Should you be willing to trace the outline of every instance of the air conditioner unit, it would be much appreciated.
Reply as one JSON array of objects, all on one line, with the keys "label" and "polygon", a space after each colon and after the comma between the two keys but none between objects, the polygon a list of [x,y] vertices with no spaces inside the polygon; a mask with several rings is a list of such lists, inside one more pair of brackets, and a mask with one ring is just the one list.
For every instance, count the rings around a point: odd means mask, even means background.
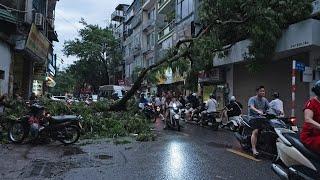
[{"label": "air conditioner unit", "polygon": [[35,13],[35,17],[34,22],[37,27],[42,30],[44,29],[44,18],[43,14],[39,13]]},{"label": "air conditioner unit", "polygon": [[52,29],[54,29],[55,28],[54,23],[54,19],[48,19],[48,22]]}]

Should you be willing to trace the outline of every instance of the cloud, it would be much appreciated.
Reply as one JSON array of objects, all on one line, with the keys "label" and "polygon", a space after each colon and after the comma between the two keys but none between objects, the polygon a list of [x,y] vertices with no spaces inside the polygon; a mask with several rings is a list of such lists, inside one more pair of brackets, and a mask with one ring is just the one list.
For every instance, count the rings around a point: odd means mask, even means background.
[{"label": "cloud", "polygon": [[[88,23],[93,24],[97,24],[103,27],[108,25],[110,22],[110,17],[116,6],[121,3],[126,4],[131,4],[133,0],[76,0],[78,1],[70,0],[63,0],[57,2],[56,13],[55,27],[58,34],[59,42],[54,44],[55,48],[55,52],[58,57],[58,63],[60,63],[60,68],[65,68],[78,59],[75,57],[67,57],[62,53],[64,41],[75,39],[74,38],[78,37],[78,31],[82,26],[79,22],[81,18],[84,18]],[[63,59],[64,63],[62,65],[59,59]]]}]

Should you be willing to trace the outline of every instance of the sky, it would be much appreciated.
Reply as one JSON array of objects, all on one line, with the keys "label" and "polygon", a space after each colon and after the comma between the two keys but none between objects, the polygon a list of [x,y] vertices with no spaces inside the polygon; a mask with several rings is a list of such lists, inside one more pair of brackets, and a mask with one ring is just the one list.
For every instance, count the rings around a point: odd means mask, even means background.
[{"label": "sky", "polygon": [[[65,57],[62,51],[64,42],[68,40],[74,40],[78,35],[78,30],[82,27],[79,23],[80,19],[84,18],[88,24],[97,24],[103,27],[109,25],[112,12],[114,12],[116,6],[121,3],[126,4],[130,4],[134,0],[71,0],[61,0],[57,2],[56,11],[55,27],[58,35],[59,42],[54,44],[55,53],[56,53],[58,57],[57,62],[59,68],[62,69],[67,67],[78,59],[75,57]],[[61,59],[63,59],[63,64],[61,63]]]}]

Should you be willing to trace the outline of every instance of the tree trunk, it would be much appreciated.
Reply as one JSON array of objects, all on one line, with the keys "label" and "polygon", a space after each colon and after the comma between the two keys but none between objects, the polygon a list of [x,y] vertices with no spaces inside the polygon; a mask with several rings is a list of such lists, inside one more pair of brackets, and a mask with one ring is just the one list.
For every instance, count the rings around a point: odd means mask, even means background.
[{"label": "tree trunk", "polygon": [[173,53],[173,56],[171,58],[170,56],[165,58],[157,63],[147,68],[142,70],[134,84],[131,89],[127,92],[123,98],[115,103],[116,104],[111,105],[109,109],[107,110],[114,111],[121,111],[126,110],[126,105],[128,101],[129,100],[134,96],[135,92],[137,92],[141,87],[141,85],[146,75],[152,70],[164,64],[165,63],[169,63],[177,61],[182,57],[184,57],[190,52],[186,50],[184,50],[184,51],[175,55]]}]

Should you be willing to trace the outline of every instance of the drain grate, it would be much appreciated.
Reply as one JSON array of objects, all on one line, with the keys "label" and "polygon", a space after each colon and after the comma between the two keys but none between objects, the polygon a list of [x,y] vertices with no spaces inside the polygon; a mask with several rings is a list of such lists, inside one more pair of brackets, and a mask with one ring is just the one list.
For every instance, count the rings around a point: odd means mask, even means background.
[{"label": "drain grate", "polygon": [[99,155],[95,156],[95,158],[103,160],[107,160],[113,158],[113,156],[105,155]]}]

